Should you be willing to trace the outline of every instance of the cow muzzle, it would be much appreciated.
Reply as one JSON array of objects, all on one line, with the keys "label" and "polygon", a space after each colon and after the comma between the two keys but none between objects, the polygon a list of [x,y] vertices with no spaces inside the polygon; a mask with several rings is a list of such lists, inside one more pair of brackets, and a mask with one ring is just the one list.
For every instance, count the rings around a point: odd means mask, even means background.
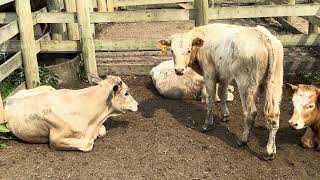
[{"label": "cow muzzle", "polygon": [[185,68],[175,68],[175,71],[176,75],[181,76],[184,74]]}]

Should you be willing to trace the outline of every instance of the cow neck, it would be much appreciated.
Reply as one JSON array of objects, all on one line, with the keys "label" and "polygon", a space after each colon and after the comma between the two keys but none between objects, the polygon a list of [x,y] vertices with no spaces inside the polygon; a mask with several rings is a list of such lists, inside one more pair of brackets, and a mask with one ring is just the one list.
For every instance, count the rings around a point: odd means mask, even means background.
[{"label": "cow neck", "polygon": [[192,62],[189,65],[190,68],[191,66],[191,70],[192,69],[197,73],[200,75],[203,75],[203,71],[202,62],[198,59],[202,59],[199,57],[199,53],[201,53],[200,48],[198,47],[194,47],[193,51],[194,55],[193,53],[192,58],[190,62]]}]

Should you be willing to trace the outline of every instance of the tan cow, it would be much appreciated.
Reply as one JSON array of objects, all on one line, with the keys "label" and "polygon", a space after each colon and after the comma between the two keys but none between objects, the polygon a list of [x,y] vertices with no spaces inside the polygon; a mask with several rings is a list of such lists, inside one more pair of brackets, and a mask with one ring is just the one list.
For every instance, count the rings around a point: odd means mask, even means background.
[{"label": "tan cow", "polygon": [[[165,97],[173,99],[193,99],[197,100],[201,99],[201,102],[206,102],[208,96],[206,90],[205,85],[204,87],[203,77],[190,68],[187,68],[183,76],[179,76],[175,74],[174,69],[174,64],[173,60],[169,60],[160,63],[160,64],[152,68],[150,75],[152,79],[155,86],[159,93]],[[233,101],[234,96],[233,95],[234,87],[230,85],[228,87],[228,92],[227,101]],[[215,101],[221,101],[216,91]]]},{"label": "tan cow", "polygon": [[209,97],[207,111],[207,117],[202,130],[207,130],[209,125],[213,125],[213,107],[216,88],[216,83],[219,82],[220,89],[219,94],[223,108],[223,113],[224,117],[230,116],[226,105],[227,93],[227,85],[234,79],[238,87],[242,104],[244,116],[244,130],[242,135],[238,141],[238,145],[244,145],[248,140],[249,134],[257,115],[257,110],[255,104],[256,95],[259,87],[264,87],[266,95],[265,99],[264,113],[267,119],[269,131],[270,130],[268,143],[266,148],[268,155],[264,157],[269,160],[273,159],[276,152],[275,137],[279,127],[280,105],[282,93],[283,73],[283,48],[281,42],[265,28],[261,26],[253,27],[248,27],[216,23],[196,28],[188,32],[174,35],[167,40],[163,40],[159,41],[162,46],[167,48],[170,47],[172,52],[175,64],[175,71],[177,75],[183,75],[187,67],[199,69],[203,72],[204,80]]},{"label": "tan cow", "polygon": [[294,109],[293,115],[289,121],[290,126],[295,129],[300,129],[307,128],[307,129],[304,135],[301,139],[302,146],[306,148],[313,148],[316,146],[317,150],[320,150],[320,89],[314,86],[310,85],[304,85],[302,84],[294,85],[287,83],[287,84],[293,92],[293,96],[292,100]]},{"label": "tan cow", "polygon": [[129,93],[128,86],[118,77],[110,75],[107,79],[99,81],[98,85],[83,89],[77,90],[70,90],[66,89],[56,90],[43,90],[47,88],[37,89],[42,92],[35,93],[36,89],[28,96],[28,90],[16,97],[14,96],[8,98],[5,104],[4,111],[4,121],[13,134],[20,139],[32,143],[45,143],[49,142],[51,148],[59,150],[74,150],[89,151],[93,148],[94,140],[99,136],[105,135],[105,128],[103,124],[108,117],[118,115],[127,111],[137,111],[138,104]]}]

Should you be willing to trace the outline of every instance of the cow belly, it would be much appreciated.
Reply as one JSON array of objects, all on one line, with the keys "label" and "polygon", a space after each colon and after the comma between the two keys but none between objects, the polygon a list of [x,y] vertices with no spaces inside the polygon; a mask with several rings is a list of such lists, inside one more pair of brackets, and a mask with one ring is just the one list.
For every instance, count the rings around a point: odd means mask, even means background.
[{"label": "cow belly", "polygon": [[21,109],[20,108],[20,112],[13,111],[11,111],[17,108],[13,109],[9,107],[5,108],[6,113],[6,117],[7,123],[6,125],[15,136],[20,139],[27,142],[34,143],[44,143],[48,142],[49,136],[49,127],[45,118],[38,113],[34,112],[28,112]]}]

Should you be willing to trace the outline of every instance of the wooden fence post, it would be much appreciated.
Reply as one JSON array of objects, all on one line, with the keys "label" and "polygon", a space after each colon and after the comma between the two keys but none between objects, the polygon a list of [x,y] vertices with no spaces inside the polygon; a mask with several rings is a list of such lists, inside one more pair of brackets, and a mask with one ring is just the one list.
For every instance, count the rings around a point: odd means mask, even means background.
[{"label": "wooden fence post", "polygon": [[[63,24],[50,24],[51,30],[51,35],[53,40],[63,40],[64,32]],[[60,0],[47,0],[47,4],[49,12],[61,12],[61,9]]]},{"label": "wooden fence post", "polygon": [[36,50],[36,43],[34,37],[34,33],[32,16],[30,2],[29,0],[15,0],[16,10],[17,15],[18,17],[18,21],[20,36],[21,48],[23,60],[23,65],[27,88],[30,89],[38,86],[40,82],[39,75],[39,70],[37,61]]},{"label": "wooden fence post", "polygon": [[[288,0],[288,4],[291,5],[295,5],[296,1],[297,0]],[[288,22],[292,24],[293,22],[293,17],[291,16],[290,15],[287,19]]]},{"label": "wooden fence post", "polygon": [[107,11],[110,12],[114,12],[114,5],[113,0],[107,0]]},{"label": "wooden fence post", "polygon": [[86,0],[76,0],[78,21],[80,32],[80,40],[82,48],[82,56],[87,74],[90,74],[97,75],[97,68],[95,54],[95,49],[92,30],[90,22],[90,15],[88,1]]},{"label": "wooden fence post", "polygon": [[[317,26],[316,26],[309,22],[308,29],[308,34],[316,33],[320,33],[320,28]],[[315,1],[313,0],[309,0],[309,3],[313,3]]]},{"label": "wooden fence post", "polygon": [[107,5],[106,0],[97,0],[97,5],[99,13],[100,12],[107,12]]},{"label": "wooden fence post", "polygon": [[196,12],[195,26],[200,26],[208,24],[208,0],[194,0]]},{"label": "wooden fence post", "polygon": [[214,0],[208,0],[209,2],[208,3],[210,8],[213,8],[214,6]]},{"label": "wooden fence post", "polygon": [[[89,11],[89,12],[93,12],[94,11],[93,6],[94,1],[93,3],[93,1],[89,1],[89,3],[87,0]],[[93,22],[91,25],[93,37],[95,36],[95,25]],[[90,14],[89,17],[90,19]]]},{"label": "wooden fence post", "polygon": [[[70,40],[79,40],[79,36],[78,25],[75,23],[69,23],[67,24],[68,38]],[[75,1],[77,0],[65,0],[65,6],[66,12],[76,12],[76,5]]]}]

